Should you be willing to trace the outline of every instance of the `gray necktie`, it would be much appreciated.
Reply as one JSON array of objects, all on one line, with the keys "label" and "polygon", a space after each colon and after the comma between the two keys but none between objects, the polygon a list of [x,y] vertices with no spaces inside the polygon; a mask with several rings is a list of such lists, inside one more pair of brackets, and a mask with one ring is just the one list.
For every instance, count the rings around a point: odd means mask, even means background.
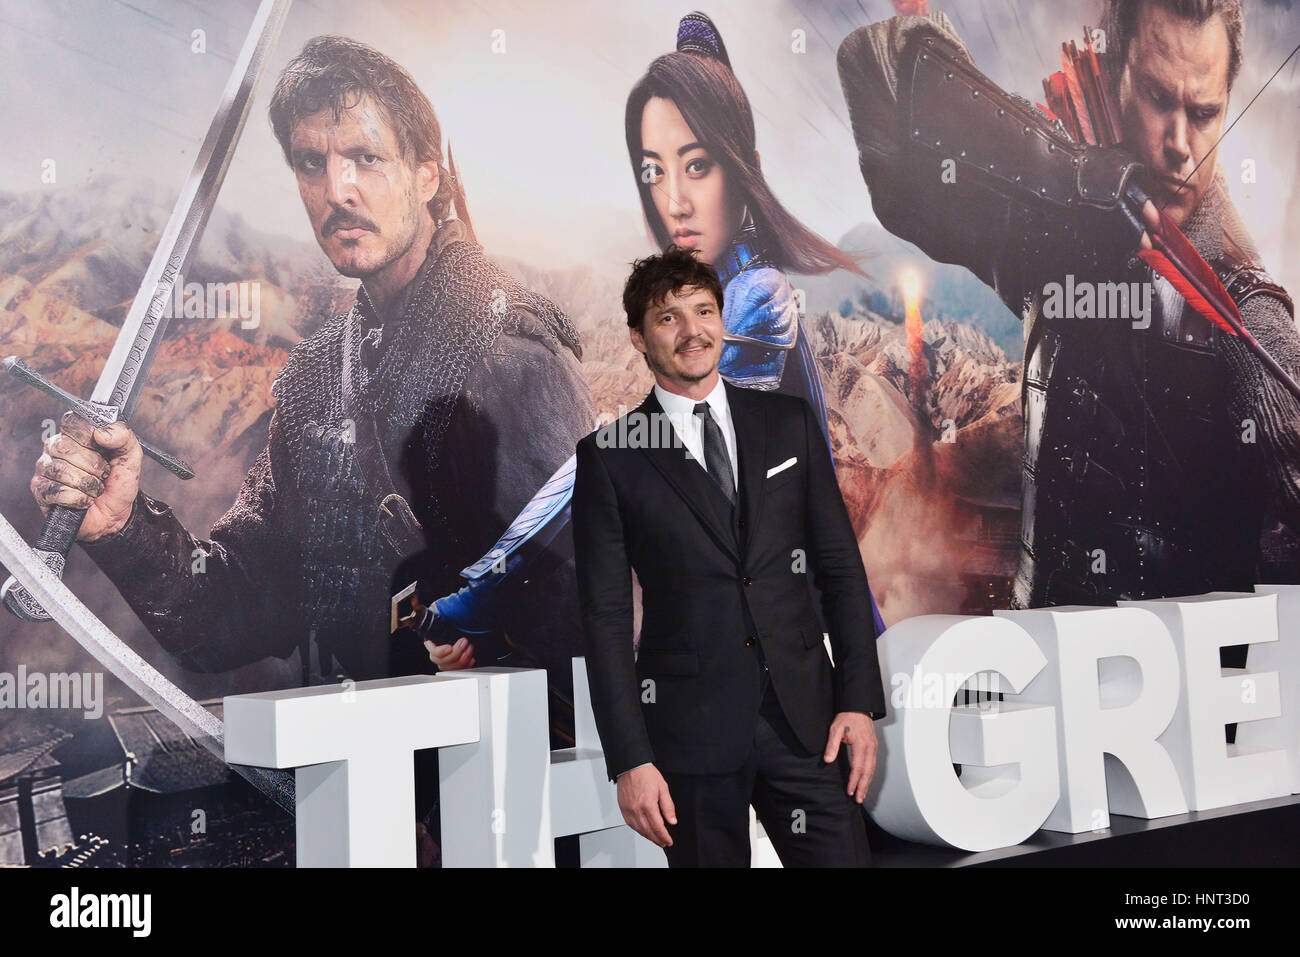
[{"label": "gray necktie", "polygon": [[708,473],[720,487],[730,504],[735,505],[735,492],[733,472],[720,426],[711,414],[707,401],[694,405],[694,414],[702,416],[705,464]]}]

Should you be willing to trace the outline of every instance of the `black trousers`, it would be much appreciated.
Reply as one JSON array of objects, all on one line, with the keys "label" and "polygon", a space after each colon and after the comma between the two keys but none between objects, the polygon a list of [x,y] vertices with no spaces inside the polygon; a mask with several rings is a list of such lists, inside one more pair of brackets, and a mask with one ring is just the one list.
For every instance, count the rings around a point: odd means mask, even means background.
[{"label": "black trousers", "polygon": [[824,764],[821,752],[809,753],[801,746],[783,714],[765,670],[765,690],[751,753],[742,767],[733,773],[700,775],[664,773],[679,823],[668,828],[674,844],[664,850],[670,867],[749,867],[750,860],[748,807],[753,806],[784,867],[870,867],[870,852],[861,806],[846,793],[850,764],[843,744],[836,763]]}]

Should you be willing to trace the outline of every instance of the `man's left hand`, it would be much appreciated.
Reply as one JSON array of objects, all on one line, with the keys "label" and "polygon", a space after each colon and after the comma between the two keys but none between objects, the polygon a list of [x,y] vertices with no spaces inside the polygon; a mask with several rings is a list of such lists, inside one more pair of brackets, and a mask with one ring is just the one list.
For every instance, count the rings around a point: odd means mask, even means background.
[{"label": "man's left hand", "polygon": [[878,747],[872,719],[867,714],[859,712],[839,712],[832,721],[823,758],[828,764],[835,761],[842,742],[848,745],[851,765],[847,791],[859,804],[863,803],[875,770]]}]

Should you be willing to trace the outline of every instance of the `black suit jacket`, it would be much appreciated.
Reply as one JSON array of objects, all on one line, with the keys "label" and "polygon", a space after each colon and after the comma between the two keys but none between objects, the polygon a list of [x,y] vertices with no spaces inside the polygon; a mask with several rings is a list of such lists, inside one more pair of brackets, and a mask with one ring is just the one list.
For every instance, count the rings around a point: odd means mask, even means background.
[{"label": "black suit jacket", "polygon": [[[835,476],[831,455],[808,403],[804,399],[724,384],[737,439],[740,495],[734,525],[729,504],[704,468],[678,443],[653,390],[638,408],[578,442],[572,509],[575,555],[593,708],[610,778],[647,761],[677,773],[726,773],[740,768],[751,747],[761,700],[764,658],[783,712],[805,749],[822,751],[834,713],[855,710],[883,717],[885,708],[866,573]],[[827,656],[805,575],[811,571],[820,590],[835,666]],[[634,658],[631,568],[642,586],[643,619],[639,651]],[[794,462],[767,478],[767,472],[793,458]]]}]

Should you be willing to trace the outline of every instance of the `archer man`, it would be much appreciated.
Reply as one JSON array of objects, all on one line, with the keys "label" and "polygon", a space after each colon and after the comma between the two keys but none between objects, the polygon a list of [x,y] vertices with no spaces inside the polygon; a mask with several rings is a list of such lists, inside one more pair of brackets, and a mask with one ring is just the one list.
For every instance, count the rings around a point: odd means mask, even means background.
[{"label": "archer man", "polygon": [[[1177,285],[1136,254],[1159,224],[1156,205],[1213,269],[1257,342],[1293,380],[1300,371],[1300,344],[1290,295],[1268,276],[1231,200],[1216,155],[1231,92],[1244,58],[1239,0],[1108,0],[1103,20],[1112,86],[1117,92],[1120,147],[1083,147],[1025,99],[1007,94],[980,73],[943,13],[895,18],[854,31],[839,48],[839,70],[864,176],[881,224],[939,261],[966,265],[1025,319],[1023,480],[1021,554],[1011,602],[1022,608],[1253,590],[1257,579],[1261,532],[1270,516],[1300,531],[1300,403],[1242,338],[1184,302]],[[1131,287],[1150,290],[1147,314],[1080,317],[1050,308],[1051,289]],[[941,177],[947,163],[956,179]]]}]

